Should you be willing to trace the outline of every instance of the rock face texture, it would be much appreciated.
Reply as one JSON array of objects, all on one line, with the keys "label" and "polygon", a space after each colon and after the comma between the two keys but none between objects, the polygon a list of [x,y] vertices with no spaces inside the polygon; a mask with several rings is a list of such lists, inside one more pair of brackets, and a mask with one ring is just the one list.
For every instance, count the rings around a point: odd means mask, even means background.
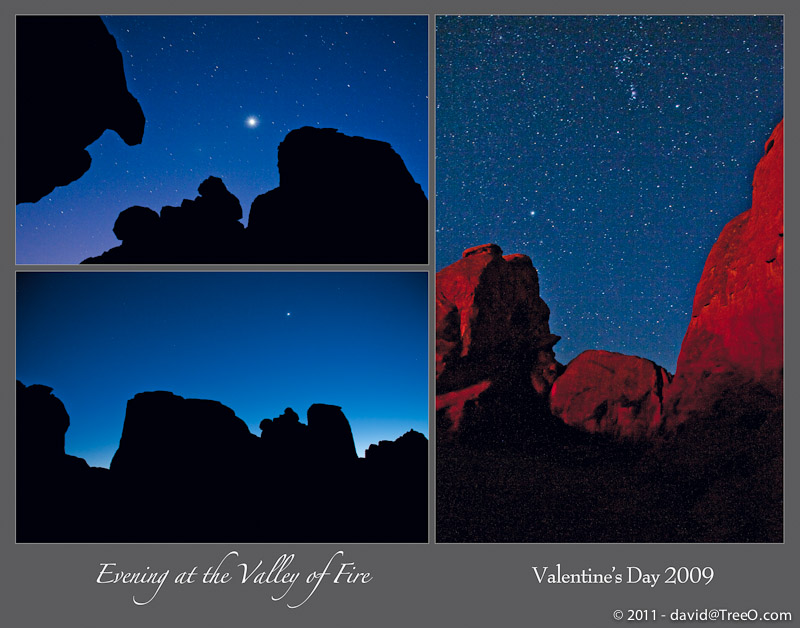
[{"label": "rock face texture", "polygon": [[606,434],[616,437],[638,439],[652,437],[661,434],[663,412],[662,403],[664,391],[672,377],[665,369],[646,359],[612,352],[591,350],[583,352],[568,364],[563,374],[557,378],[550,392],[550,407],[553,414],[568,424],[580,427],[589,432]]},{"label": "rock face texture", "polygon": [[[603,352],[587,352],[574,359],[554,384],[550,400],[552,412],[569,424],[580,426],[591,432],[601,432],[626,437],[650,437],[673,432],[684,423],[713,422],[720,431],[737,430],[736,423],[758,426],[781,412],[783,397],[783,121],[771,134],[754,175],[752,207],[727,223],[708,256],[694,299],[691,321],[682,344],[674,380],[665,371],[647,360]],[[701,426],[690,426],[697,445]]]},{"label": "rock face texture", "polygon": [[131,207],[121,213],[114,227],[115,234],[123,244],[83,263],[426,263],[428,241],[427,200],[420,186],[414,182],[399,155],[385,142],[343,135],[335,130],[306,127],[290,132],[279,147],[280,186],[256,198],[252,204],[246,229],[240,221],[243,217],[240,202],[217,177],[209,177],[199,187],[200,196],[193,201],[185,199],[180,207],[163,207],[160,216],[149,208]]},{"label": "rock face texture", "polygon": [[138,101],[128,92],[121,55],[114,40],[99,17],[83,16],[18,16],[16,20],[17,50],[17,156],[17,202],[36,202],[59,186],[67,185],[82,176],[90,167],[91,158],[85,148],[99,138],[106,129],[114,130],[129,146],[140,143],[144,132],[145,118]]},{"label": "rock face texture", "polygon": [[489,244],[465,250],[462,259],[438,272],[436,283],[436,346],[437,410],[442,427],[449,433],[461,431],[466,414],[477,412],[482,399],[512,382],[519,385],[524,394],[544,400],[561,366],[555,360],[553,348],[559,337],[549,333],[549,309],[539,295],[538,275],[529,257],[522,255],[503,255],[499,245]]},{"label": "rock face texture", "polygon": [[664,404],[665,424],[674,434],[672,442],[664,445],[657,458],[680,468],[682,476],[696,479],[691,491],[703,486],[702,498],[693,505],[692,513],[698,522],[699,538],[716,539],[781,541],[783,535],[783,121],[771,134],[754,174],[752,207],[728,223],[710,252],[695,294],[691,321],[683,341],[673,382],[666,390]]},{"label": "rock face texture", "polygon": [[691,321],[681,347],[674,380],[667,392],[666,404],[669,424],[673,426],[714,413],[720,404],[754,405],[753,411],[774,411],[782,406],[783,364],[783,121],[772,132],[754,175],[752,207],[727,224],[710,252],[695,294]]},{"label": "rock face texture", "polygon": [[349,423],[339,406],[315,404],[309,409],[307,426],[290,407],[278,418],[261,421],[261,439],[250,433],[245,423],[229,408],[216,401],[188,399],[164,391],[140,393],[128,402],[121,440],[109,470],[89,468],[84,460],[64,454],[64,434],[70,422],[65,407],[46,386],[26,386],[17,382],[18,461],[17,526],[19,542],[79,541],[94,542],[424,542],[427,538],[427,438],[414,432],[370,448],[369,460],[357,458]]}]

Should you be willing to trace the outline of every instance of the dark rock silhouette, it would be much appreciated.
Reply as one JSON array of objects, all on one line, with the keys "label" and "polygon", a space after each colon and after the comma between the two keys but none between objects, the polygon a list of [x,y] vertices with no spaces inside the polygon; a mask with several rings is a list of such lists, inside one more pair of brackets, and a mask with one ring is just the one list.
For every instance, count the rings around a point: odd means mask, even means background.
[{"label": "dark rock silhouette", "polygon": [[116,237],[131,248],[139,248],[147,245],[148,240],[154,236],[160,227],[159,214],[151,209],[140,206],[133,206],[121,212],[115,223],[113,230]]},{"label": "dark rock silhouette", "polygon": [[[17,514],[17,540],[21,542],[48,540],[54,542],[98,540],[104,539],[101,525],[103,505],[100,497],[107,492],[110,478],[106,469],[91,468],[83,459],[65,454],[64,437],[71,421],[63,403],[53,395],[50,387],[39,385],[26,386],[17,381],[16,388],[17,428],[17,490],[16,494]],[[85,524],[79,528],[72,525],[76,512]]]},{"label": "dark rock silhouette", "polygon": [[665,369],[646,359],[612,352],[592,350],[583,352],[568,364],[563,374],[558,377],[550,391],[550,407],[553,414],[568,424],[581,427],[590,432],[597,432],[625,438],[644,438],[656,436],[663,431],[663,398],[664,390],[671,380],[671,376]]},{"label": "dark rock silhouette", "polygon": [[304,127],[289,133],[279,147],[280,186],[256,198],[252,203],[247,228],[243,227],[241,204],[217,177],[209,177],[199,187],[200,196],[193,201],[185,200],[180,207],[163,207],[160,215],[146,208],[132,207],[121,212],[113,231],[123,244],[82,263],[394,263],[426,263],[428,241],[427,200],[419,184],[415,183],[398,154],[385,142],[343,135],[335,130]]},{"label": "dark rock silhouette", "polygon": [[[198,399],[186,399],[165,391],[139,393],[128,402],[123,430],[118,449],[111,462],[110,469],[121,477],[126,476],[145,486],[156,480],[181,482],[180,473],[189,470],[196,477],[208,475],[207,480],[213,481],[220,476],[237,475],[245,470],[238,467],[243,458],[241,453],[256,449],[258,439],[250,433],[245,423],[230,409],[218,402]],[[213,460],[213,464],[198,464],[204,459]]]},{"label": "dark rock silhouette", "polygon": [[277,467],[290,467],[301,466],[306,468],[313,463],[314,453],[311,442],[308,425],[301,423],[297,414],[290,408],[286,408],[285,413],[271,420],[266,418],[260,423],[261,433],[261,446],[264,451],[264,456],[274,462]]},{"label": "dark rock silhouette", "polygon": [[[389,528],[396,529],[395,538],[400,539],[397,522],[390,520],[389,516],[402,515],[404,527],[411,538],[423,538],[427,537],[426,524],[421,517],[410,518],[410,513],[427,511],[428,491],[420,488],[428,485],[428,441],[421,433],[411,430],[394,441],[381,441],[377,444],[370,445],[365,454],[365,459],[358,462],[366,469],[363,477],[367,478],[365,489],[370,496],[371,503],[366,515],[369,525],[378,529]],[[404,512],[398,513],[397,508],[401,503]]]},{"label": "dark rock silhouette", "polygon": [[17,414],[19,418],[17,432],[17,448],[24,460],[38,464],[38,459],[51,461],[59,458],[65,454],[65,434],[70,424],[69,416],[62,402],[52,394],[52,388],[41,385],[34,385],[27,387],[17,381]]},{"label": "dark rock silhouette", "polygon": [[326,404],[314,404],[309,408],[307,416],[309,432],[314,442],[319,458],[323,464],[329,464],[333,467],[342,466],[355,462],[357,455],[350,426],[340,407]]},{"label": "dark rock silhouette", "polygon": [[16,83],[17,105],[16,167],[17,171],[17,203],[38,201],[59,186],[67,185],[82,176],[90,167],[91,158],[85,148],[99,138],[106,129],[114,130],[129,146],[140,143],[143,135],[145,118],[137,100],[128,92],[121,55],[114,40],[99,17],[85,16],[17,16],[16,21],[17,63]]},{"label": "dark rock silhouette", "polygon": [[238,199],[228,191],[221,179],[209,176],[198,188],[200,195],[193,200],[184,200],[179,207],[164,206],[160,215],[152,209],[138,206],[131,207],[121,212],[114,226],[114,233],[123,243],[97,257],[86,259],[83,263],[225,263],[235,259],[242,261],[246,243],[244,227],[241,223],[242,209]]},{"label": "dark rock silhouette", "polygon": [[279,187],[256,198],[251,207],[247,232],[254,258],[261,259],[267,256],[285,263],[427,263],[428,219],[427,200],[420,186],[412,178],[399,155],[386,142],[347,136],[332,129],[304,127],[290,132],[278,148]]},{"label": "dark rock silhouette", "polygon": [[357,458],[349,423],[338,406],[315,404],[308,410],[308,425],[300,423],[298,415],[289,408],[277,419],[261,421],[261,438],[250,433],[245,423],[229,408],[213,400],[186,399],[165,391],[140,393],[128,402],[120,444],[109,469],[90,469],[84,460],[64,454],[64,435],[70,420],[64,407],[47,386],[26,386],[17,382],[18,463],[18,540],[26,542],[73,541],[106,542],[411,542],[424,542],[427,538],[427,438],[415,432],[371,448],[369,459]]},{"label": "dark rock silhouette", "polygon": [[[234,532],[230,520],[230,504],[246,504],[253,498],[248,496],[249,482],[257,475],[258,467],[255,457],[258,450],[258,438],[250,433],[245,423],[229,408],[216,401],[183,398],[168,392],[159,391],[138,394],[128,402],[123,430],[118,449],[111,462],[110,471],[118,492],[113,496],[120,519],[127,522],[128,529],[117,529],[125,540],[199,542],[212,539],[215,533],[227,541]],[[151,524],[153,512],[159,512],[160,520],[156,527]]]},{"label": "dark rock silhouette", "polygon": [[[765,154],[756,168],[752,208],[727,224],[709,256],[695,296],[692,320],[682,345],[675,376],[646,359],[592,350],[577,356],[541,395],[521,369],[507,368],[503,380],[484,366],[503,361],[495,357],[470,363],[476,319],[488,323],[483,333],[487,345],[508,352],[508,363],[526,337],[536,346],[543,331],[534,332],[526,317],[482,316],[470,306],[476,293],[475,274],[463,259],[436,275],[446,295],[437,308],[437,540],[444,542],[780,542],[783,537],[782,467],[783,353],[783,124],[779,124],[767,143]],[[489,245],[468,250],[499,260],[499,248]],[[509,301],[498,295],[496,310],[507,309]],[[538,298],[538,286],[530,291],[530,299]]]},{"label": "dark rock silhouette", "polygon": [[381,441],[377,444],[370,445],[365,454],[365,458],[370,465],[390,467],[396,463],[405,464],[415,461],[427,461],[427,440],[421,433],[411,430],[394,441]]},{"label": "dark rock silhouette", "polygon": [[292,408],[286,408],[283,414],[273,419],[263,419],[259,426],[262,431],[261,440],[267,447],[277,443],[281,446],[274,448],[270,455],[284,455],[289,458],[301,455],[311,456],[311,437],[309,433],[309,426],[300,422],[300,418]]}]

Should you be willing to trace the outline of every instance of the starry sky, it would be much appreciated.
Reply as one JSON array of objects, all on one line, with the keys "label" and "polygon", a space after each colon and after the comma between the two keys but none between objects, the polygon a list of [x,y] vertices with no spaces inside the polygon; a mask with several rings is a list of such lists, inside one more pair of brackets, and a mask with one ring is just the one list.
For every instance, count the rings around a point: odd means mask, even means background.
[{"label": "starry sky", "polygon": [[752,175],[769,136],[783,115],[783,23],[781,17],[489,16],[440,16],[436,22],[436,95],[437,269],[455,262],[469,246],[493,242],[509,253],[527,253],[538,270],[542,296],[551,310],[550,329],[563,338],[555,347],[556,358],[564,364],[586,349],[603,349],[646,357],[674,372],[682,339],[689,322],[694,292],[708,253],[726,222],[750,207]]},{"label": "starry sky", "polygon": [[337,273],[222,272],[148,273],[84,272],[17,272],[17,379],[26,385],[47,384],[66,407],[71,423],[66,435],[66,453],[86,459],[90,465],[107,467],[120,442],[127,401],[141,391],[166,390],[187,398],[214,399],[231,408],[257,436],[261,419],[278,417],[286,407],[292,407],[303,421],[312,402],[339,405],[349,420],[359,456],[373,442],[396,439],[411,428],[428,436],[428,340],[427,272]]},{"label": "starry sky", "polygon": [[142,144],[131,148],[110,130],[87,149],[94,160],[86,175],[37,202],[17,205],[17,264],[73,264],[120,244],[111,231],[118,214],[129,206],[142,205],[157,210],[197,196],[197,186],[210,175],[218,176],[242,203],[245,225],[253,198],[278,186],[277,146],[290,130],[304,126],[337,128],[343,133],[389,142],[427,195],[428,187],[428,39],[427,16],[261,16],[114,16],[102,18],[122,53],[129,91],[138,99],[147,120]]}]

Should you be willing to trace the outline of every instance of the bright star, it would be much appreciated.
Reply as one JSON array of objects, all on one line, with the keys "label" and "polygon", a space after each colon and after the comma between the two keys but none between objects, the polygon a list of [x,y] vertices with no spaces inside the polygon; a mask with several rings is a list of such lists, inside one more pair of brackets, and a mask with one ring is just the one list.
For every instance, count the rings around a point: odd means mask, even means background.
[{"label": "bright star", "polygon": [[250,128],[254,128],[258,126],[259,124],[259,119],[255,116],[249,116],[246,120],[246,125]]}]

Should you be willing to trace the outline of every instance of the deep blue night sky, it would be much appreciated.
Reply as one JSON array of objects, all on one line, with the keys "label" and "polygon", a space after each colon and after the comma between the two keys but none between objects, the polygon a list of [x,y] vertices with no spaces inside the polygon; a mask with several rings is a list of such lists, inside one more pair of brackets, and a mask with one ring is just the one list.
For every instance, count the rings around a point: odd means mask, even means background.
[{"label": "deep blue night sky", "polygon": [[584,349],[604,349],[647,357],[673,372],[691,311],[693,297],[707,254],[726,222],[750,207],[752,175],[768,138],[783,115],[783,38],[781,17],[449,17],[437,17],[437,268],[452,264],[467,247],[494,241],[508,253],[527,253],[538,270],[542,296],[551,309],[550,328],[563,339],[555,346],[556,358],[565,364]]},{"label": "deep blue night sky", "polygon": [[245,225],[252,199],[278,185],[277,146],[289,131],[302,126],[333,127],[344,133],[389,142],[427,194],[428,188],[428,17],[271,16],[267,17],[111,16],[103,19],[122,52],[129,91],[139,100],[147,120],[142,145],[129,148],[110,130],[88,148],[93,160],[90,170],[80,179],[33,204],[17,206],[17,263],[76,263],[119,244],[111,231],[119,212],[132,205],[143,205],[159,211],[163,205],[179,205],[183,198],[195,199],[198,185],[209,175],[219,176],[242,203]]},{"label": "deep blue night sky", "polygon": [[217,400],[228,406],[247,423],[252,433],[260,436],[259,421],[279,416],[287,406],[294,408],[304,423],[308,407],[315,402],[339,405],[349,420],[360,457],[368,445],[382,439],[393,440],[412,428],[428,435],[427,273],[236,273],[117,273],[95,272],[37,273],[17,273],[17,377],[23,384],[47,384],[63,402],[72,421],[66,437],[66,452],[86,459],[92,466],[107,466],[119,443],[127,401],[140,391],[167,390],[181,396]]}]

